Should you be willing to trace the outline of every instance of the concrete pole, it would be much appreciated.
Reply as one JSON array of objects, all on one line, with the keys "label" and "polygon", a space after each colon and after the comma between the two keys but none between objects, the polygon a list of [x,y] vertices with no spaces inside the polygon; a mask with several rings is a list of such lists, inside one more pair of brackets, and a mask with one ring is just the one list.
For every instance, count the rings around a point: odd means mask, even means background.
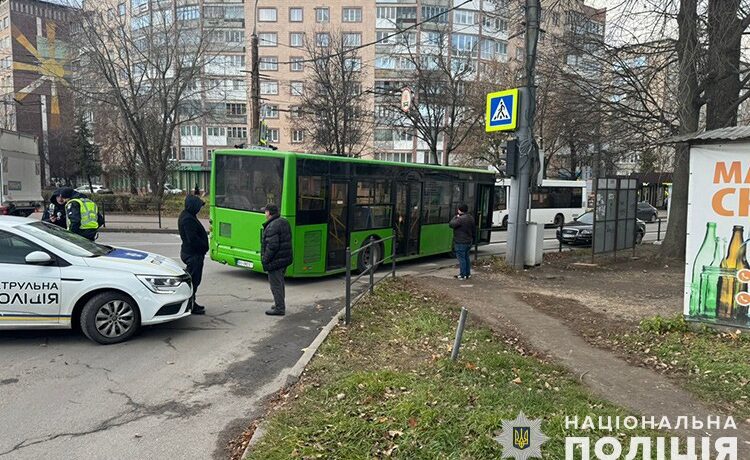
[{"label": "concrete pole", "polygon": [[250,145],[259,145],[260,135],[260,84],[259,61],[259,40],[257,34],[257,26],[258,0],[256,0],[253,15],[253,32],[251,38],[251,96],[252,110],[250,116],[250,133],[248,141]]},{"label": "concrete pole", "polygon": [[518,173],[516,177],[511,180],[511,192],[508,225],[508,246],[506,256],[506,261],[512,268],[523,269],[526,250],[527,214],[529,207],[529,190],[532,168],[538,156],[538,148],[534,140],[533,132],[536,104],[535,66],[536,62],[536,51],[538,39],[540,4],[540,0],[526,0],[526,87],[519,90],[520,100],[520,110],[518,116],[518,128],[516,132],[519,144]]}]

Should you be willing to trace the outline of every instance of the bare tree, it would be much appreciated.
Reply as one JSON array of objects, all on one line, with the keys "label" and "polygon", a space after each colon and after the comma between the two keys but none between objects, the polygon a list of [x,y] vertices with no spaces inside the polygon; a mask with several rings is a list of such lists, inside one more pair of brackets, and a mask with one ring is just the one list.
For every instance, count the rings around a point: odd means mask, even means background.
[{"label": "bare tree", "polygon": [[314,34],[308,34],[305,43],[307,58],[304,63],[307,67],[307,84],[303,91],[301,103],[299,107],[300,119],[305,130],[308,145],[314,149],[341,156],[358,157],[365,152],[372,130],[372,112],[370,108],[372,99],[372,88],[363,88],[363,74],[367,71],[358,53],[352,49],[355,43],[350,43],[347,35],[337,32],[321,32]]},{"label": "bare tree", "polygon": [[406,111],[402,110],[400,91],[377,95],[388,111],[387,122],[389,126],[413,132],[426,146],[432,163],[447,165],[451,155],[461,146],[480,123],[483,113],[476,110],[476,106],[470,103],[477,73],[477,57],[479,50],[479,41],[463,41],[457,36],[452,36],[447,27],[436,27],[422,33],[422,43],[417,43],[416,32],[403,32],[391,37],[398,42],[392,55],[387,58],[405,87],[413,93],[413,101]]},{"label": "bare tree", "polygon": [[205,64],[210,62],[207,34],[194,17],[173,9],[171,3],[165,3],[162,9],[151,9],[144,15],[135,17],[115,16],[106,8],[83,11],[79,19],[80,26],[75,33],[80,46],[79,73],[83,75],[74,88],[80,96],[91,102],[102,103],[117,111],[119,119],[152,191],[158,197],[162,197],[164,184],[172,167],[173,140],[177,128],[182,124],[200,118],[204,112],[200,94],[204,89],[200,78]]}]

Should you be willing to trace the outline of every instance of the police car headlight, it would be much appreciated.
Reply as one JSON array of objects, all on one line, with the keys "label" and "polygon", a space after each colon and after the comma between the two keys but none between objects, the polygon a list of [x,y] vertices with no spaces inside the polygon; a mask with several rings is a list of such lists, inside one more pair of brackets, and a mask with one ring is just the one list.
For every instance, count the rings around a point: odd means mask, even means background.
[{"label": "police car headlight", "polygon": [[168,294],[176,292],[176,289],[184,282],[179,277],[163,276],[137,275],[138,279],[148,288],[153,292],[158,293],[166,293]]}]

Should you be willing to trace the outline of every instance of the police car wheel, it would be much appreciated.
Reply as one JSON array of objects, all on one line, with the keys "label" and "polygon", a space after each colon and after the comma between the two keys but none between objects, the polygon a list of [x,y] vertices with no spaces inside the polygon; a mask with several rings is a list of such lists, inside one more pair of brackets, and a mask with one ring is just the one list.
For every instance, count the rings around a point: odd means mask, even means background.
[{"label": "police car wheel", "polygon": [[93,297],[87,302],[82,311],[80,321],[82,330],[89,339],[101,344],[112,344],[126,341],[135,334],[140,326],[140,315],[137,307],[131,298],[117,292],[104,292]]}]

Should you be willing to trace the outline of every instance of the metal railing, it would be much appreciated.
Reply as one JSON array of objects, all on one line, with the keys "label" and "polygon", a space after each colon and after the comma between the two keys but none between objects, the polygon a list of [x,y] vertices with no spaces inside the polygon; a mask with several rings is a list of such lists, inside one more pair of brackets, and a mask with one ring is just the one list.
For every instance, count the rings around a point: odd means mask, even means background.
[{"label": "metal railing", "polygon": [[[358,249],[353,251],[348,246],[346,249],[346,284],[345,307],[345,324],[349,326],[351,319],[351,309],[357,303],[366,295],[373,292],[376,285],[389,277],[395,278],[396,270],[396,261],[397,243],[395,236],[396,235],[380,239],[371,237],[369,242]],[[366,269],[359,273],[356,277],[352,278],[352,258],[357,255],[369,249],[369,264]],[[388,260],[385,254],[385,247],[384,242],[392,240],[392,251],[390,256],[391,266],[391,271],[378,280],[375,280],[375,272],[380,265]],[[352,286],[365,276],[368,276],[368,286],[365,290],[352,299]],[[375,257],[373,247],[383,244],[383,258],[378,261],[373,260]]]}]

